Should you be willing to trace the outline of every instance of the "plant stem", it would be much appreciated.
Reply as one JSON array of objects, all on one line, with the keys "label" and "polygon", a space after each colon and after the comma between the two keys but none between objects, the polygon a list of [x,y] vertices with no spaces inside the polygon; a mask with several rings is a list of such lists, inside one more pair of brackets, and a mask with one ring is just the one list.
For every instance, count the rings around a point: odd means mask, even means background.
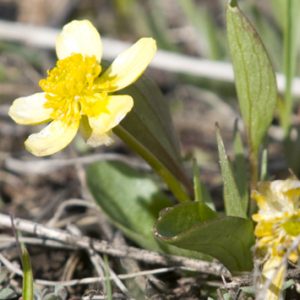
[{"label": "plant stem", "polygon": [[291,124],[292,102],[293,104],[292,93],[292,83],[294,72],[295,49],[294,33],[295,26],[294,25],[294,13],[293,15],[294,0],[287,0],[286,15],[286,21],[284,33],[284,70],[286,82],[285,83],[285,89],[284,98],[285,98],[283,114],[282,119],[282,125],[286,135],[288,134],[289,128]]},{"label": "plant stem", "polygon": [[[258,180],[258,155],[257,151],[254,151],[250,145],[249,163],[250,165],[250,181],[251,179],[250,186],[250,191],[256,188]],[[256,206],[254,202],[251,198],[251,192],[250,194],[250,199],[249,204],[248,215],[251,216],[254,212]]]}]

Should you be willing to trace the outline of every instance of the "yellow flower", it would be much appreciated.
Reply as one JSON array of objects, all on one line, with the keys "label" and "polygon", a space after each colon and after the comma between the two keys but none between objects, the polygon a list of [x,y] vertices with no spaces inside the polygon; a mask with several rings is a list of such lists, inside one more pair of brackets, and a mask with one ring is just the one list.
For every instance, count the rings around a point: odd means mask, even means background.
[{"label": "yellow flower", "polygon": [[92,24],[86,20],[81,21],[73,21],[64,26],[62,32],[58,35],[56,43],[56,51],[58,58],[56,66],[48,72],[48,77],[38,82],[43,92],[16,99],[10,108],[9,113],[10,117],[19,124],[28,125],[50,122],[47,126],[38,133],[30,135],[25,142],[26,148],[36,156],[50,155],[59,151],[68,145],[76,135],[79,127],[88,144],[95,146],[111,143],[110,130],[117,125],[133,107],[133,99],[128,95],[111,95],[111,93],[122,89],[134,82],[144,71],[152,59],[156,51],[156,42],[151,38],[142,38],[127,50],[119,55],[107,70],[103,72],[100,64],[102,53],[102,45],[100,35]]},{"label": "yellow flower", "polygon": [[282,286],[283,286],[286,268],[285,264],[283,262],[281,257],[270,257],[264,264],[262,272],[262,285],[260,293],[261,293],[261,297],[256,297],[259,299],[272,300],[276,300],[280,299],[282,291]]},{"label": "yellow flower", "polygon": [[279,299],[280,297],[286,269],[285,256],[292,262],[295,263],[299,260],[299,246],[295,249],[291,249],[300,234],[300,181],[293,179],[279,180],[271,182],[264,182],[260,183],[257,190],[252,192],[253,199],[256,200],[259,209],[257,213],[252,216],[257,223],[255,230],[255,234],[257,238],[256,248],[259,255],[263,256],[265,260],[262,272],[262,283],[269,282],[269,286],[266,294],[265,299]]}]

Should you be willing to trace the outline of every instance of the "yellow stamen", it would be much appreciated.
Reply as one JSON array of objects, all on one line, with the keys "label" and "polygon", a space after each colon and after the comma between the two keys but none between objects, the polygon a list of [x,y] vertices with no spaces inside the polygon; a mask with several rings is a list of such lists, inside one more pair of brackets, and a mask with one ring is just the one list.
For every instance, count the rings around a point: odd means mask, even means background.
[{"label": "yellow stamen", "polygon": [[51,116],[54,119],[59,119],[68,122],[79,119],[82,115],[93,116],[98,115],[101,111],[106,111],[107,93],[104,91],[99,90],[95,82],[101,71],[101,67],[97,61],[95,56],[84,56],[80,54],[74,54],[64,59],[59,60],[54,68],[48,72],[48,77],[39,82],[40,87],[46,92],[47,101],[44,107],[53,109]]}]

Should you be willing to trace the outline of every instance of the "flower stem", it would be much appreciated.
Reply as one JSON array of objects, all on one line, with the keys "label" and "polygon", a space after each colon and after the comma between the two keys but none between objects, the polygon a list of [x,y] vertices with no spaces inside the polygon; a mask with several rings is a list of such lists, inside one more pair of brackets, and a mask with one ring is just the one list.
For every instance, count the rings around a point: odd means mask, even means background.
[{"label": "flower stem", "polygon": [[285,80],[284,107],[282,117],[282,125],[286,135],[288,134],[289,128],[291,124],[292,102],[293,101],[292,96],[292,82],[294,73],[295,51],[295,44],[294,37],[295,23],[293,10],[294,6],[294,0],[287,0],[286,15],[286,21],[284,33],[284,66]]}]

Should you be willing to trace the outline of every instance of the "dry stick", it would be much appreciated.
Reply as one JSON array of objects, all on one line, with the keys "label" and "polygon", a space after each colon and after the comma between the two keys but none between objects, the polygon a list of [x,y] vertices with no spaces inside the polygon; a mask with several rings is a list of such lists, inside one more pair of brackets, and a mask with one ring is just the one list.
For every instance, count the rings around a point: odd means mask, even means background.
[{"label": "dry stick", "polygon": [[[103,271],[105,267],[105,264],[102,258],[94,249],[90,248],[86,249],[89,256],[91,262],[94,266],[99,278],[101,278],[101,280],[97,282],[104,282],[104,277],[108,278],[105,276]],[[111,275],[111,280],[113,280],[118,288],[121,289],[119,290],[125,294],[129,293],[126,287],[123,283],[118,277],[115,273],[114,271],[109,268],[109,271]],[[72,226],[79,234],[78,238],[81,238],[82,235],[80,230],[77,226],[73,225]],[[105,287],[106,289],[105,285],[103,285],[103,289],[105,294],[106,294]]]},{"label": "dry stick", "polygon": [[[67,245],[60,242],[49,240],[44,237],[20,237],[20,241],[27,244],[37,245],[58,248],[64,248],[67,250],[73,250],[78,248],[74,245]],[[221,288],[229,290],[232,289],[237,289],[243,286],[249,286],[253,284],[253,280],[251,276],[248,276],[232,278],[230,283],[224,283]],[[153,270],[137,272],[131,274],[136,274],[135,276],[149,275],[172,271],[178,269],[178,267],[170,267],[168,268],[161,268]],[[15,245],[16,241],[14,237],[0,236],[0,250]],[[99,278],[93,278],[76,279],[64,283],[68,286],[79,284],[83,284],[94,283],[100,280]],[[9,269],[14,273],[22,276],[22,271],[15,266],[9,261],[0,253],[0,261]],[[300,268],[292,269],[287,272],[287,278],[291,279],[299,277],[300,273]],[[55,281],[42,281],[41,279],[40,284],[43,285],[55,285]],[[122,274],[117,276],[121,279],[125,279],[134,277],[134,275],[122,275]],[[2,243],[8,242],[7,246],[6,244],[1,245],[1,241]],[[0,224],[2,224],[1,219],[1,214],[0,217]],[[183,264],[182,269],[186,269]]]},{"label": "dry stick", "polygon": [[[160,274],[169,272],[173,271],[177,269],[177,267],[169,267],[167,268],[160,268],[152,270],[148,270],[126,274],[111,275],[105,278],[103,277],[90,277],[79,279],[66,280],[60,281],[53,281],[41,279],[36,279],[35,282],[37,284],[47,286],[54,286],[61,285],[67,287],[78,285],[83,285],[96,283],[104,281],[106,279],[115,280],[115,276],[122,280],[134,278],[140,276],[146,276]],[[0,253],[0,262],[8,269],[13,273],[23,277],[23,271],[17,266],[16,266]]]},{"label": "dry stick", "polygon": [[[54,229],[45,226],[34,222],[18,218],[14,219],[15,228],[21,231],[29,233],[43,238],[55,240],[68,245],[75,246],[81,249],[93,249],[98,252],[118,257],[127,257],[148,263],[154,264],[158,264],[166,266],[172,264],[172,266],[176,266],[217,276],[222,276],[230,277],[229,271],[225,269],[225,267],[219,263],[203,261],[176,256],[159,254],[155,252],[136,248],[134,247],[121,247],[115,248],[105,241],[96,240],[88,237],[78,237],[70,234],[62,230]],[[11,228],[10,216],[4,214],[0,214],[0,226],[8,228]]]},{"label": "dry stick", "polygon": [[[47,239],[36,237],[19,237],[20,242],[27,244],[38,246],[43,246],[61,249],[70,250],[74,250],[77,248],[69,245],[65,245],[59,242]],[[11,247],[15,247],[16,243],[16,241],[15,237],[7,236],[0,235],[0,251]]]},{"label": "dry stick", "polygon": [[20,275],[18,276],[23,276],[23,273],[21,269],[16,266],[12,263],[0,253],[0,260],[4,266],[8,269],[13,273]]},{"label": "dry stick", "polygon": [[72,198],[73,199],[69,199],[63,202],[59,205],[52,218],[48,221],[46,225],[50,227],[56,227],[55,225],[63,214],[66,208],[67,208],[71,206],[80,206],[88,208],[92,208],[97,209],[97,208],[96,204],[92,203],[82,199]]},{"label": "dry stick", "polygon": [[20,174],[46,174],[68,166],[73,166],[77,163],[84,164],[89,164],[98,161],[120,161],[125,163],[133,167],[137,167],[143,169],[149,170],[149,166],[145,163],[135,158],[130,158],[127,156],[118,154],[110,153],[99,153],[75,158],[59,159],[39,159],[26,161],[12,158],[7,158],[5,161],[5,167],[10,170]]},{"label": "dry stick", "polygon": [[[196,58],[166,51],[159,50],[150,65],[154,67],[162,70],[192,75],[202,77],[213,80],[217,80],[227,82],[234,82],[234,76],[231,63],[219,62]],[[55,40],[59,30],[47,27],[39,27],[31,25],[0,20],[0,39],[2,40],[15,41],[46,49],[53,49],[55,46]],[[130,47],[129,43],[119,41],[114,39],[106,38],[102,38],[103,44],[103,59],[113,60],[119,53]],[[300,97],[300,78],[294,78],[292,89],[293,96]],[[279,91],[284,92],[285,85],[284,80],[284,76],[281,74],[277,74],[277,82]]]},{"label": "dry stick", "polygon": [[[71,250],[77,249],[69,246],[62,245],[61,243],[55,241],[47,240],[41,238],[19,237],[19,241],[28,244],[46,246]],[[16,242],[15,237],[4,237],[0,236],[0,249],[7,249],[10,247],[15,246]],[[111,276],[108,279],[113,280],[123,293],[127,292],[125,287],[120,280],[117,274],[116,275],[111,269],[110,272]],[[98,265],[104,265],[102,258],[98,254],[98,253],[91,249],[88,249],[89,254],[93,263],[96,263],[96,259]],[[12,265],[0,252],[0,261],[5,261],[7,268],[11,270],[15,273],[16,270],[18,275],[23,275],[16,269],[12,270]],[[100,274],[99,270],[96,268],[99,277],[93,278],[94,281],[90,283],[96,283],[103,280],[103,278]],[[54,285],[50,283],[45,285]],[[1,242],[5,242],[2,245]],[[71,285],[67,284],[69,286]]]},{"label": "dry stick", "polygon": [[[75,279],[67,281],[58,281],[60,282],[55,281],[41,280],[39,279],[35,282],[41,285],[54,286],[58,284],[64,286],[70,286],[88,284],[96,283],[104,280],[104,278],[98,277],[89,277],[91,278]],[[154,275],[170,272],[176,270],[176,267],[171,267],[167,268],[160,268],[152,270],[148,270],[129,274],[117,274],[118,278],[123,280],[128,279],[134,278],[139,276],[143,276]],[[112,275],[106,278],[112,280],[114,279]]]},{"label": "dry stick", "polygon": [[[104,281],[106,279],[113,280],[118,288],[119,288],[121,292],[127,295],[128,293],[128,291],[126,287],[120,279],[118,275],[111,269],[109,267],[109,270],[110,276],[105,276],[104,278],[104,274],[101,274],[101,277],[99,271],[105,268],[105,264],[102,258],[97,252],[92,250],[93,249],[89,249],[88,251],[90,258],[90,259],[98,273],[98,275],[101,279],[101,281]],[[104,284],[103,289],[105,286]]]}]

